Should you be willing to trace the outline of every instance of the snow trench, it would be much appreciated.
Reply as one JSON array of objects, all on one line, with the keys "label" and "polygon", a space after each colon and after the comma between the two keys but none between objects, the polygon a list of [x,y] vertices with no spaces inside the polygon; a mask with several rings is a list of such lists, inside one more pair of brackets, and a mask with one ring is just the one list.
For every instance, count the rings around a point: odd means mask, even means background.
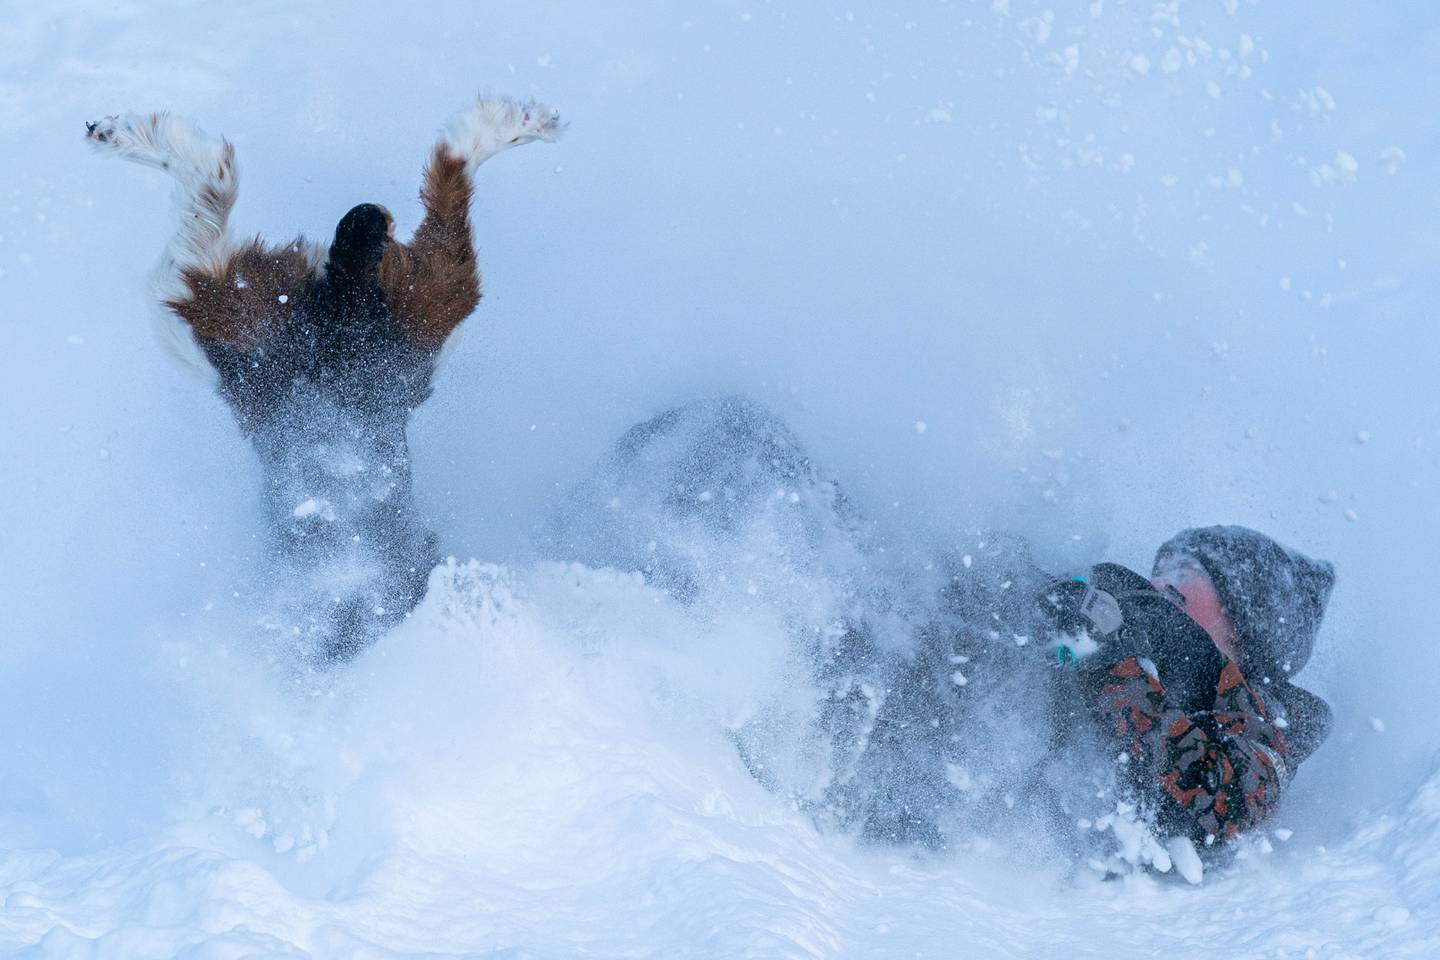
[{"label": "snow trench", "polygon": [[0,859],[0,950],[22,957],[553,957],[592,956],[821,957],[875,956],[1094,957],[1199,956],[1213,944],[1215,916],[1225,916],[1245,956],[1433,956],[1440,860],[1440,773],[1342,845],[1302,848],[1280,828],[1253,843],[1217,878],[1198,888],[1140,873],[1107,883],[1078,884],[1060,867],[1018,866],[995,848],[956,857],[867,844],[817,829],[811,817],[759,786],[726,734],[759,703],[797,682],[776,641],[785,628],[771,612],[757,609],[704,619],[633,574],[552,562],[521,569],[452,560],[434,572],[429,596],[415,616],[329,681],[284,692],[267,669],[192,649],[158,667],[218,698],[216,720],[202,731],[211,760],[183,785],[165,823],[93,852],[7,851]]}]

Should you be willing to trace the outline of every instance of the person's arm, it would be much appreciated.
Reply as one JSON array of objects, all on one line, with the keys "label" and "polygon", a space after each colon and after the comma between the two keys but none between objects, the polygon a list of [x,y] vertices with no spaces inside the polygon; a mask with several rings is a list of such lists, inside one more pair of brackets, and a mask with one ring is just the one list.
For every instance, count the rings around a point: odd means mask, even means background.
[{"label": "person's arm", "polygon": [[1174,704],[1160,681],[1145,670],[1138,658],[1131,655],[1091,679],[1099,687],[1093,704],[1111,731],[1125,743],[1137,785],[1158,788],[1161,824],[1202,843],[1224,842],[1271,816],[1289,779],[1289,747],[1263,697],[1246,681],[1235,662],[1227,662],[1220,673],[1211,709],[1187,712]]}]

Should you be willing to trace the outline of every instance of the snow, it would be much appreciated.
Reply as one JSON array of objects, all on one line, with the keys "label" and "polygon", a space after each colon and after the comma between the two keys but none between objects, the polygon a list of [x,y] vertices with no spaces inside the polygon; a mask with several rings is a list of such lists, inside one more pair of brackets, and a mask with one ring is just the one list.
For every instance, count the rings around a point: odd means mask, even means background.
[{"label": "snow", "polygon": [[[736,687],[708,676],[707,654],[765,623],[699,624],[676,602],[629,575],[556,564],[516,568],[454,562],[437,570],[429,598],[415,617],[366,654],[340,687],[314,699],[246,694],[225,705],[227,723],[207,730],[223,763],[156,833],[84,855],[12,850],[0,857],[0,948],[37,956],[152,957],[191,956],[458,956],[499,947],[518,955],[563,957],[581,947],[599,956],[942,956],[957,941],[971,942],[987,956],[1155,956],[1207,941],[1221,915],[1268,951],[1421,957],[1433,948],[1434,883],[1440,880],[1440,777],[1421,790],[1426,802],[1390,811],[1391,827],[1323,853],[1298,849],[1253,857],[1214,882],[1186,889],[1140,876],[1077,890],[1047,872],[852,846],[775,801],[747,773],[715,721],[744,705]],[[188,682],[214,683],[227,667],[212,651],[191,649]],[[1145,855],[1197,882],[1196,855],[1173,844]],[[1146,845],[1122,812],[1095,825]],[[1384,872],[1397,859],[1413,874],[1409,882]]]},{"label": "snow", "polygon": [[314,498],[308,498],[293,509],[292,514],[295,518],[303,518],[318,515],[325,519],[334,519],[333,510],[329,502]]},{"label": "snow", "polygon": [[[0,606],[7,618],[0,650],[0,955],[32,957],[1178,957],[1198,956],[1430,958],[1440,953],[1440,742],[1431,719],[1433,550],[1440,524],[1434,277],[1433,4],[1159,3],[978,2],[669,11],[651,4],[484,7],[467,4],[111,4],[69,0],[9,9],[0,84]],[[1335,735],[1301,770],[1269,835],[1244,841],[1229,864],[1148,836],[1122,808],[1075,822],[1152,866],[1106,882],[1001,834],[949,852],[858,843],[762,787],[736,750],[734,730],[805,691],[787,640],[790,622],[824,597],[739,557],[714,603],[694,607],[637,573],[536,557],[532,530],[627,426],[689,397],[752,393],[777,410],[894,542],[976,554],[975,528],[1017,530],[1054,571],[1102,557],[1143,567],[1156,544],[1187,523],[1250,522],[1337,563],[1341,582],[1315,659],[1299,679],[1335,704]],[[236,143],[242,175],[237,232],[323,237],[354,202],[385,201],[407,233],[424,152],[443,124],[483,92],[552,103],[573,126],[544,155],[516,150],[479,170],[475,211],[487,299],[453,345],[411,430],[417,493],[451,554],[416,613],[345,669],[311,674],[259,641],[265,615],[257,466],[229,414],[154,315],[147,283],[171,227],[164,177],[89,157],[82,122],[112,112],[171,108]],[[944,779],[959,794],[987,796],[986,770],[953,764]],[[635,552],[664,555],[674,542],[649,538]],[[985,679],[965,663],[967,693]]]},{"label": "snow", "polygon": [[1191,841],[1182,837],[1171,837],[1166,840],[1166,849],[1177,872],[1188,884],[1197,885],[1203,881],[1204,869],[1198,853]]}]

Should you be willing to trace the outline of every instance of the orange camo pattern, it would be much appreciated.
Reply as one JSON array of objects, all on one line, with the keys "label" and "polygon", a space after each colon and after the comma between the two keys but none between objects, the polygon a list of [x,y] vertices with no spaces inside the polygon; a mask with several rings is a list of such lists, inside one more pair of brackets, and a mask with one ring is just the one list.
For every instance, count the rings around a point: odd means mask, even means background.
[{"label": "orange camo pattern", "polygon": [[1237,686],[1246,683],[1237,664],[1233,661],[1228,661],[1222,671],[1217,686],[1217,695],[1223,695]]},{"label": "orange camo pattern", "polygon": [[1109,674],[1114,677],[1125,679],[1137,677],[1146,674],[1136,658],[1132,657],[1126,659],[1115,665],[1110,669]]},{"label": "orange camo pattern", "polygon": [[1140,790],[1155,790],[1156,800],[1189,827],[1194,839],[1212,838],[1227,840],[1265,820],[1274,811],[1282,790],[1282,768],[1275,763],[1290,753],[1280,729],[1271,722],[1271,711],[1234,662],[1227,662],[1217,681],[1213,709],[1188,714],[1168,703],[1162,683],[1145,672],[1135,657],[1129,657],[1108,669],[1094,705],[1135,761],[1131,766]]}]

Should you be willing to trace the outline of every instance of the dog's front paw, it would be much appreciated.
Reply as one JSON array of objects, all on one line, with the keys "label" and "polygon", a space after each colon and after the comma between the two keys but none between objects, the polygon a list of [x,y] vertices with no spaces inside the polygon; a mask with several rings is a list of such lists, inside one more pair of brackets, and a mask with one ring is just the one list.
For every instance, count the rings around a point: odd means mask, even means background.
[{"label": "dog's front paw", "polygon": [[558,110],[532,100],[521,104],[508,104],[512,111],[518,111],[511,119],[511,124],[507,132],[511,134],[508,145],[516,145],[537,140],[552,142],[556,141],[564,128],[564,124],[560,121]]},{"label": "dog's front paw", "polygon": [[451,151],[465,159],[471,170],[495,154],[511,147],[538,140],[553,141],[558,138],[564,127],[554,109],[534,101],[521,102],[507,98],[480,98],[452,124],[445,142]]},{"label": "dog's front paw", "polygon": [[95,148],[103,152],[127,156],[153,149],[161,124],[168,120],[165,115],[154,113],[144,114],[126,113],[119,115],[111,115],[86,123],[86,140]]},{"label": "dog's front paw", "polygon": [[86,122],[86,139],[97,146],[102,145],[113,144],[117,137],[120,119],[117,115],[111,115],[95,121]]},{"label": "dog's front paw", "polygon": [[213,140],[186,118],[163,112],[114,114],[86,124],[86,139],[97,151],[163,170],[181,178],[198,177],[233,181],[234,149],[224,140]]}]

